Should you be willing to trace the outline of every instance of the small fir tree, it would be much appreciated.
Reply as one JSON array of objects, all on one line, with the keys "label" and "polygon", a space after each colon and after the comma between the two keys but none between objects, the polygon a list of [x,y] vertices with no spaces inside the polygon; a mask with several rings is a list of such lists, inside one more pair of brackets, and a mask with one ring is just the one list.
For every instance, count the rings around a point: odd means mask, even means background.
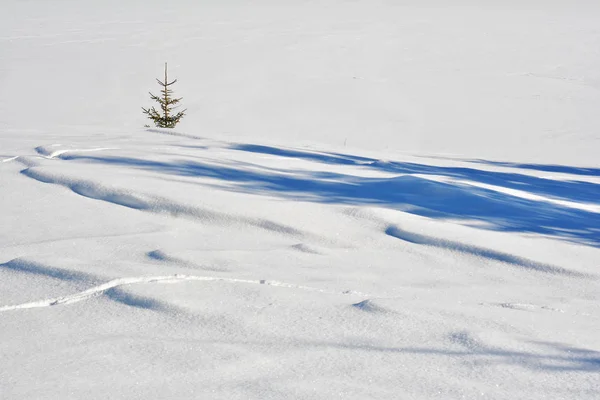
[{"label": "small fir tree", "polygon": [[171,98],[172,92],[170,86],[177,82],[177,78],[173,82],[168,82],[167,71],[167,63],[165,63],[164,78],[164,82],[157,79],[157,81],[162,88],[161,92],[161,96],[156,96],[150,92],[151,99],[159,103],[160,107],[160,111],[157,111],[154,107],[147,109],[142,107],[143,112],[153,121],[156,127],[163,128],[174,128],[181,118],[185,115],[186,109],[175,114],[173,114],[173,108],[175,108],[182,98]]}]

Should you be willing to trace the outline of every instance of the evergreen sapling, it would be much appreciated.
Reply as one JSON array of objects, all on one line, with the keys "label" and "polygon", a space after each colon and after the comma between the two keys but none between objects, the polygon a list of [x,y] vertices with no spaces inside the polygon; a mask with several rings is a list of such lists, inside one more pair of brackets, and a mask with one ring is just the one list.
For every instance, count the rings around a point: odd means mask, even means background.
[{"label": "evergreen sapling", "polygon": [[156,79],[159,84],[162,88],[161,92],[161,96],[156,96],[150,92],[151,99],[160,104],[160,111],[158,111],[153,107],[147,109],[142,107],[143,112],[153,121],[156,127],[161,128],[174,128],[176,125],[185,114],[186,110],[180,111],[174,114],[172,109],[176,108],[182,98],[171,98],[172,92],[170,88],[178,79],[168,82],[167,69],[167,63],[165,63],[164,77],[164,81]]}]

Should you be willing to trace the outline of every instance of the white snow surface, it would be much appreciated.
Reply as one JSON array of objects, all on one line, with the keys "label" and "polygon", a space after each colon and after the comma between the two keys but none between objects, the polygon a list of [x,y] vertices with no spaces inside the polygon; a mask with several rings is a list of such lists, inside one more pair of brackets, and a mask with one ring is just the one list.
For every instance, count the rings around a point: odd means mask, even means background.
[{"label": "white snow surface", "polygon": [[[600,393],[600,3],[596,1],[338,0],[314,1],[136,1],[3,0],[0,18],[0,385],[0,399],[599,399]],[[151,105],[147,92],[155,91],[165,60],[188,114],[175,130],[147,128],[140,107]]]}]

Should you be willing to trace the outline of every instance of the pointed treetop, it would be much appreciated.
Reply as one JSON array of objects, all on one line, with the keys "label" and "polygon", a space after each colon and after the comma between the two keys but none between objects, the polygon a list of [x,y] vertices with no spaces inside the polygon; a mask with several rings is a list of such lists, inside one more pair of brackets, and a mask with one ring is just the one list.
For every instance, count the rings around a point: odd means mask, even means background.
[{"label": "pointed treetop", "polygon": [[168,66],[166,61],[165,63],[164,76],[164,82],[156,79],[159,84],[162,88],[160,97],[150,93],[151,99],[159,103],[162,113],[158,111],[153,107],[149,109],[142,108],[143,112],[148,115],[149,119],[153,120],[156,126],[162,128],[173,128],[185,114],[186,110],[181,111],[171,116],[172,109],[178,106],[175,106],[180,102],[181,98],[171,98],[172,90],[168,87],[176,83],[177,79],[173,80],[172,82],[168,82]]}]

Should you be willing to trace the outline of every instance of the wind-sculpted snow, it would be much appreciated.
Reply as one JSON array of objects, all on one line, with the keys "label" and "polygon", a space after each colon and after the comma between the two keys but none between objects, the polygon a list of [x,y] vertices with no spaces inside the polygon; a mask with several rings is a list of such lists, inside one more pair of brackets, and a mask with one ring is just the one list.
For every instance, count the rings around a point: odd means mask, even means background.
[{"label": "wind-sculpted snow", "polygon": [[35,262],[24,259],[18,258],[9,261],[0,265],[0,268],[4,268],[22,273],[44,276],[61,280],[72,281],[93,282],[99,280],[100,278],[96,276],[71,270],[45,266]]},{"label": "wind-sculpted snow", "polygon": [[592,276],[583,274],[560,267],[541,263],[521,257],[510,254],[452,241],[448,240],[435,238],[411,232],[405,231],[396,226],[388,226],[385,231],[387,235],[412,243],[421,245],[437,247],[453,251],[465,253],[478,257],[485,258],[516,266],[522,268],[545,273],[583,278],[592,279]]},{"label": "wind-sculpted snow", "polygon": [[[109,143],[37,146],[5,163],[0,171],[22,203],[1,199],[18,219],[11,232],[22,238],[15,244],[6,233],[0,275],[4,286],[0,301],[0,319],[11,321],[3,351],[10,359],[19,328],[39,319],[61,331],[57,334],[82,361],[104,354],[137,365],[160,365],[161,372],[169,368],[172,357],[195,377],[186,383],[201,393],[213,384],[230,385],[232,378],[225,365],[266,382],[274,371],[287,377],[290,362],[311,381],[343,379],[348,393],[393,398],[406,385],[421,398],[435,398],[435,393],[474,393],[455,383],[468,379],[485,386],[500,375],[514,384],[501,393],[575,393],[584,399],[599,389],[593,378],[599,371],[596,336],[598,295],[597,262],[599,238],[595,177],[582,181],[538,176],[546,171],[507,172],[508,165],[477,170],[474,163],[434,159],[386,160],[350,154],[252,144],[232,144],[191,135],[147,131],[134,147],[130,138]],[[249,393],[286,395],[274,388],[258,385],[255,389],[222,389],[225,398],[240,390],[244,397],[257,398]],[[27,231],[48,230],[54,239],[24,240]],[[31,349],[54,342],[33,335],[25,339]],[[444,370],[442,383],[423,368],[430,365]],[[140,378],[150,387],[158,372],[152,368]],[[110,378],[93,368],[88,376],[105,380]],[[347,375],[353,381],[367,379],[362,387],[348,386]],[[283,378],[288,391],[299,380]],[[405,378],[426,383],[410,387]],[[571,326],[569,331],[556,330],[557,324]],[[543,378],[550,373],[554,383],[549,386]],[[70,340],[86,340],[89,344],[81,346]],[[68,210],[59,209],[61,202],[69,202]],[[257,359],[269,366],[256,369]],[[106,219],[108,230],[96,226]],[[75,373],[67,366],[60,369],[63,373]],[[566,378],[573,370],[580,376]],[[306,361],[296,360],[299,351]],[[379,393],[370,382],[378,382]]]},{"label": "wind-sculpted snow", "polygon": [[254,220],[247,218],[227,215],[182,204],[159,197],[133,193],[127,190],[122,189],[105,187],[94,182],[52,174],[45,173],[41,169],[27,168],[21,173],[40,182],[55,184],[67,187],[77,194],[90,198],[137,210],[168,214],[172,216],[184,216],[207,222],[230,224],[240,223],[247,224],[264,229],[301,237],[302,233],[292,228],[267,220]]},{"label": "wind-sculpted snow", "polygon": [[[212,164],[189,160],[181,160],[169,162],[140,159],[127,157],[71,155],[66,160],[98,163],[106,165],[148,170],[162,174],[183,176],[193,178],[209,178],[218,180],[216,187],[250,193],[281,196],[291,199],[320,202],[329,204],[374,205],[393,208],[431,218],[476,220],[485,222],[489,229],[504,231],[536,233],[600,247],[600,213],[549,202],[519,197],[500,191],[466,185],[463,181],[473,180],[479,182],[481,176],[494,177],[485,181],[506,188],[519,187],[521,191],[533,190],[533,193],[561,196],[572,201],[584,201],[600,207],[600,184],[572,181],[555,181],[519,175],[460,168],[446,168],[406,163],[375,163],[366,165],[361,161],[352,161],[351,165],[394,174],[386,178],[357,176],[349,174],[319,171],[305,172],[282,169],[278,171],[232,167],[226,164]],[[282,151],[285,155],[314,154],[308,158],[328,163],[332,159],[346,160],[353,156],[322,157],[315,153]],[[464,180],[457,182],[440,182],[426,178],[429,174],[433,177],[446,176]],[[551,187],[560,190],[549,193]],[[542,191],[546,186],[549,191]]]},{"label": "wind-sculpted snow", "polygon": [[180,258],[170,255],[161,250],[154,250],[149,252],[145,255],[151,260],[156,261],[162,263],[166,265],[179,265],[189,269],[195,270],[199,270],[217,272],[226,272],[230,270],[221,266],[203,265],[203,264]]},{"label": "wind-sculpted snow", "polygon": [[76,149],[61,149],[55,150],[56,147],[61,145],[55,145],[53,146],[40,146],[35,149],[37,153],[48,158],[48,159],[52,159],[63,155],[67,153],[75,152],[79,153],[94,152],[108,150],[114,150],[114,148],[98,148]]},{"label": "wind-sculpted snow", "polygon": [[[591,0],[553,1],[516,0],[286,1],[95,1],[3,0],[0,18],[0,400],[55,399],[308,399],[434,399],[565,399],[598,400],[600,389],[600,176],[598,137],[600,125],[600,2]],[[178,84],[174,94],[189,113],[175,129],[142,128],[149,122],[140,110],[166,62]]]}]

